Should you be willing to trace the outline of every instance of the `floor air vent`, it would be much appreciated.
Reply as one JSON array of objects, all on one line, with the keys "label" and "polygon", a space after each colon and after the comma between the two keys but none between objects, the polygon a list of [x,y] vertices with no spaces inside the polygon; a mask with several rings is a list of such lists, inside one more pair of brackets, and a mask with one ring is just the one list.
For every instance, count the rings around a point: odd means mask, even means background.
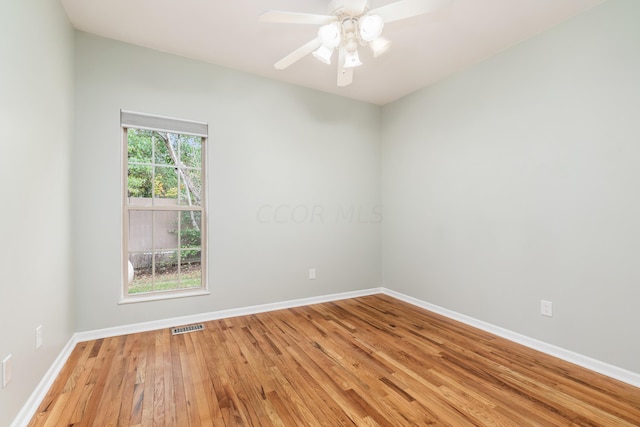
[{"label": "floor air vent", "polygon": [[172,335],[176,335],[181,334],[197,331],[203,330],[205,325],[201,324],[196,324],[198,325],[192,325],[181,327],[176,327],[171,329],[171,331]]}]

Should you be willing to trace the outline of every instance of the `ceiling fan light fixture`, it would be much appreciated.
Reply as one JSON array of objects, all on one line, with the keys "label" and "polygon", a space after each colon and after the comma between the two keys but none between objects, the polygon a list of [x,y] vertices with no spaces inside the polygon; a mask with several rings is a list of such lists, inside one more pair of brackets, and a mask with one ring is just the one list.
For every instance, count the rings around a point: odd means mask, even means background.
[{"label": "ceiling fan light fixture", "polygon": [[335,48],[340,44],[341,40],[340,29],[337,25],[333,24],[328,24],[320,27],[318,31],[318,38],[324,47],[331,49]]},{"label": "ceiling fan light fixture", "polygon": [[355,50],[351,52],[347,51],[345,53],[344,68],[353,68],[362,65],[362,63],[359,58],[358,52],[359,51]]},{"label": "ceiling fan light fixture", "polygon": [[321,45],[318,49],[312,52],[313,56],[322,62],[327,64],[331,64],[331,57],[333,53],[334,48],[330,48],[324,45]]},{"label": "ceiling fan light fixture", "polygon": [[389,49],[391,45],[390,41],[384,38],[377,38],[369,43],[373,52],[374,58],[377,58],[383,54]]},{"label": "ceiling fan light fixture", "polygon": [[384,26],[384,22],[382,17],[374,14],[375,15],[366,15],[361,18],[359,24],[359,28],[360,36],[364,41],[369,42],[374,40],[380,36],[382,32]]},{"label": "ceiling fan light fixture", "polygon": [[452,1],[450,0],[385,0],[391,3],[371,9],[369,0],[329,0],[329,7],[327,15],[282,11],[268,11],[260,15],[260,21],[265,22],[319,25],[317,37],[302,45],[274,64],[276,69],[282,70],[290,66],[307,55],[312,54],[322,62],[329,64],[334,50],[338,49],[338,86],[343,87],[351,84],[353,79],[353,68],[362,65],[358,52],[359,46],[371,45],[375,59],[388,49],[390,43],[381,36],[385,24],[437,11]]}]

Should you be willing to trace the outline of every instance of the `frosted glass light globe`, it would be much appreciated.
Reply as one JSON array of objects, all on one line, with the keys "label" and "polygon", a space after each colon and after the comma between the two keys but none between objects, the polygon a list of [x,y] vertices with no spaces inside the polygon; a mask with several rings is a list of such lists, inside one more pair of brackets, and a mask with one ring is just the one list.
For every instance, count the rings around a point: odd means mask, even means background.
[{"label": "frosted glass light globe", "polygon": [[321,42],[323,46],[332,49],[336,47],[340,44],[341,39],[340,34],[340,30],[337,25],[332,24],[328,24],[320,27],[318,31],[318,37]]},{"label": "frosted glass light globe", "polygon": [[379,37],[382,32],[384,26],[384,22],[381,16],[377,15],[367,15],[362,17],[360,21],[360,35],[363,40],[368,42],[374,40]]}]

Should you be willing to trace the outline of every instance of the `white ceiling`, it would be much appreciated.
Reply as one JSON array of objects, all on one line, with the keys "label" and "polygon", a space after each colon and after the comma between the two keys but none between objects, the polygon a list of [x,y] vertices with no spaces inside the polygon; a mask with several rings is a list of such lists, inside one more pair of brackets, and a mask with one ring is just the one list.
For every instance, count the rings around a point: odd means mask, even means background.
[{"label": "white ceiling", "polygon": [[[276,70],[272,65],[290,52],[316,36],[318,27],[311,25],[260,23],[257,17],[266,10],[283,10],[326,15],[328,0],[61,0],[72,23],[79,30],[123,41],[326,92],[381,105],[392,101],[472,65],[606,0],[452,0],[446,11],[435,16],[425,15],[391,23],[385,26],[383,36],[392,41],[391,50],[375,60],[366,48],[359,49],[363,66],[355,68],[353,85],[345,87],[336,87],[337,66],[324,64],[309,55],[285,70]],[[371,0],[371,8],[391,3],[397,0]]]}]

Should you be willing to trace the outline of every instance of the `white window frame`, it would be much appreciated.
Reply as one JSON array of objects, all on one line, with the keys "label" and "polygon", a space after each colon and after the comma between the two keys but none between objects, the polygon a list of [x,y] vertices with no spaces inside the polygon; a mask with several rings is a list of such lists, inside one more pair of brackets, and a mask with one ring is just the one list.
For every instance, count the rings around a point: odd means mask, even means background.
[{"label": "white window frame", "polygon": [[[208,123],[199,122],[121,110],[122,150],[122,258],[121,275],[122,279],[120,304],[177,298],[202,295],[209,295],[207,267],[208,261],[207,252],[208,241],[207,190],[207,157]],[[201,287],[191,288],[157,291],[135,294],[128,294],[129,234],[129,214],[131,210],[146,211],[199,211],[201,215],[200,233],[201,237]],[[128,140],[127,133],[130,128],[189,135],[201,137],[201,202],[199,206],[192,206],[132,205],[128,204]]]}]

